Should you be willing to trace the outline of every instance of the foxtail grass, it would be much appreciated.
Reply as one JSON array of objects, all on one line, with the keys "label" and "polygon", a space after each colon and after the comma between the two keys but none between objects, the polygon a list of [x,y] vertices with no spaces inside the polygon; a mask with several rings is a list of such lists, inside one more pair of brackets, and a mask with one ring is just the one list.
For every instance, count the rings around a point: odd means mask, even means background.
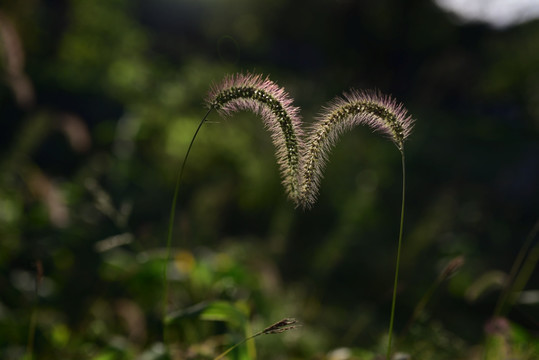
[{"label": "foxtail grass", "polygon": [[359,91],[353,90],[334,100],[326,107],[311,126],[308,136],[303,135],[301,119],[299,115],[299,109],[292,104],[292,99],[285,90],[270,80],[259,75],[237,74],[227,77],[221,82],[213,86],[206,100],[209,109],[216,109],[222,116],[229,116],[233,113],[242,110],[249,110],[261,116],[266,127],[270,132],[276,151],[277,161],[280,167],[283,184],[288,195],[297,206],[308,208],[315,203],[323,173],[330,151],[342,133],[359,125],[367,125],[375,131],[382,133],[392,140],[404,157],[404,141],[409,135],[413,126],[413,121],[404,107],[389,96],[373,91]]},{"label": "foxtail grass", "polygon": [[[212,110],[216,110],[221,116],[229,116],[240,110],[248,110],[260,116],[269,132],[274,145],[283,185],[288,196],[298,207],[309,208],[315,203],[326,163],[332,148],[343,133],[359,125],[365,125],[389,138],[397,147],[401,154],[402,172],[402,196],[400,222],[388,341],[387,359],[390,358],[400,259],[403,233],[405,201],[405,166],[404,143],[411,132],[414,123],[405,108],[391,97],[375,91],[359,91],[353,90],[334,100],[326,107],[311,126],[308,135],[304,135],[298,107],[293,105],[293,100],[284,89],[265,76],[249,74],[235,74],[212,86],[206,100],[209,109],[196,131],[190,144],[178,175],[172,204],[167,241],[167,265],[170,259],[172,232],[174,216],[179,187],[187,158],[200,128]],[[163,318],[165,318],[168,298],[167,271],[165,266],[164,276],[165,286],[163,302]]]},{"label": "foxtail grass", "polygon": [[303,174],[302,195],[303,206],[310,207],[316,200],[323,171],[331,149],[343,133],[359,125],[366,125],[375,131],[383,134],[393,141],[404,157],[404,142],[411,132],[413,121],[404,108],[390,97],[374,91],[359,91],[353,90],[333,100],[323,111],[312,126],[304,155],[305,163]]},{"label": "foxtail grass", "polygon": [[229,116],[233,113],[242,110],[249,110],[261,117],[265,126],[269,131],[276,150],[276,157],[279,165],[284,187],[288,195],[294,202],[299,203],[302,164],[303,138],[299,108],[295,107],[291,98],[285,90],[272,81],[259,75],[244,74],[236,74],[225,78],[222,82],[212,87],[206,101],[209,107],[215,109],[223,116]]},{"label": "foxtail grass", "polygon": [[399,233],[391,310],[388,337],[387,359],[390,359],[391,353],[397,291],[404,223],[406,178],[405,163],[404,142],[411,132],[413,125],[413,120],[407,113],[406,109],[390,97],[377,92],[352,90],[341,98],[335,99],[323,112],[312,126],[310,135],[307,142],[306,151],[304,155],[305,161],[301,198],[304,206],[310,207],[316,199],[323,170],[330,151],[342,133],[359,125],[365,125],[389,138],[397,147],[401,154],[402,174],[402,196]]},{"label": "foxtail grass", "polygon": [[301,326],[296,319],[292,318],[285,318],[266,328],[265,329],[245,338],[217,356],[214,360],[219,360],[238,347],[246,342],[255,338],[261,335],[278,334],[297,328]]}]

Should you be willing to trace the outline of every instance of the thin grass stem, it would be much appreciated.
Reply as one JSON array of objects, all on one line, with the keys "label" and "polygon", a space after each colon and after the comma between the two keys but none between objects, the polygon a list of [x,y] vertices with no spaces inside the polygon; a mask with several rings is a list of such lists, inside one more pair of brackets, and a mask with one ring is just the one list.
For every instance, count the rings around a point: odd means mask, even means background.
[{"label": "thin grass stem", "polygon": [[515,285],[515,280],[517,273],[524,261],[526,255],[529,249],[532,244],[535,237],[539,231],[539,218],[532,229],[529,233],[514,262],[511,269],[507,280],[504,288],[501,295],[498,300],[494,313],[494,316],[497,317],[502,315],[504,308],[507,304],[509,299],[510,294],[514,291]]},{"label": "thin grass stem", "polygon": [[402,175],[402,194],[401,211],[400,224],[398,246],[397,251],[396,266],[394,282],[392,304],[391,309],[390,322],[388,336],[388,346],[386,360],[390,360],[391,354],[393,326],[394,324],[395,310],[397,289],[401,250],[403,230],[404,220],[405,198],[405,183],[406,179],[405,174],[405,158],[404,151],[401,147]]},{"label": "thin grass stem", "polygon": [[30,320],[28,336],[26,354],[24,358],[26,360],[32,360],[34,357],[34,344],[36,325],[38,309],[37,304],[36,304],[32,310]]},{"label": "thin grass stem", "polygon": [[435,292],[442,282],[442,281],[439,277],[429,288],[417,304],[410,318],[404,328],[401,332],[401,338],[403,337],[425,308],[427,304],[432,297]]},{"label": "thin grass stem", "polygon": [[176,208],[180,185],[187,160],[197,135],[213,108],[210,108],[205,115],[199,124],[191,140],[179,171],[177,177],[170,213],[166,247],[166,259],[163,272],[164,289],[163,296],[163,311],[162,315],[163,321],[163,341],[166,345],[166,328],[167,330],[166,321],[169,293],[168,276],[168,266],[171,256],[171,248],[173,229]]},{"label": "thin grass stem", "polygon": [[296,319],[292,318],[285,318],[266,328],[252,335],[245,338],[241,341],[237,343],[216,357],[214,360],[218,360],[222,358],[234,349],[246,342],[259,336],[265,334],[279,334],[289,330],[295,329],[301,326]]},{"label": "thin grass stem", "polygon": [[260,332],[245,338],[241,341],[237,343],[216,357],[214,360],[219,360],[221,359],[233,350],[235,349],[249,340],[250,340],[262,334],[263,333],[262,331]]},{"label": "thin grass stem", "polygon": [[401,341],[411,327],[413,323],[417,320],[436,291],[444,281],[448,279],[452,276],[463,266],[465,261],[463,256],[457,256],[450,261],[445,267],[420,300],[415,307],[407,323],[401,331],[399,337],[399,341]]},{"label": "thin grass stem", "polygon": [[41,280],[43,276],[43,269],[42,262],[38,259],[35,263],[36,270],[35,277],[35,281],[33,305],[32,311],[30,316],[30,320],[27,341],[26,354],[24,357],[25,360],[32,360],[34,357],[34,345],[38,314],[39,310],[39,288]]},{"label": "thin grass stem", "polygon": [[[534,269],[539,259],[539,244],[537,244],[531,249],[527,259],[526,255],[533,242],[534,239],[539,231],[539,218],[531,231],[530,231],[513,264],[504,288],[498,300],[494,313],[493,319],[503,316],[512,304],[511,294],[522,290],[526,284]],[[483,350],[482,359],[487,360],[494,342],[494,335],[487,333]]]}]

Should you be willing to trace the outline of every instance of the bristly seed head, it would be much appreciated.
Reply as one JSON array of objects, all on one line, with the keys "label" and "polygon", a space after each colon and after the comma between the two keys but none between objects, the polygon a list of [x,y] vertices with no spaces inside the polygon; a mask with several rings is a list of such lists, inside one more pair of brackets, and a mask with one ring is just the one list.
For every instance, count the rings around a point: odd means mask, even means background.
[{"label": "bristly seed head", "polygon": [[276,334],[280,333],[297,328],[301,326],[296,319],[292,318],[286,318],[268,327],[262,331],[262,334]]},{"label": "bristly seed head", "polygon": [[404,150],[403,145],[405,140],[409,135],[413,126],[413,121],[404,107],[389,96],[383,95],[379,92],[365,91],[361,92],[353,90],[344,94],[344,98],[337,98],[323,111],[316,122],[312,125],[303,156],[304,160],[303,180],[300,198],[304,207],[309,207],[315,202],[324,167],[331,149],[342,133],[358,125],[365,125],[388,136],[396,145],[401,152]]},{"label": "bristly seed head", "polygon": [[303,136],[298,108],[292,105],[292,100],[285,90],[270,80],[259,75],[244,74],[237,74],[226,78],[221,83],[213,86],[206,101],[209,106],[216,109],[224,116],[240,110],[250,110],[261,116],[270,133],[275,146],[277,159],[280,166],[283,183],[290,197],[298,204],[299,186],[301,182],[301,154],[303,150]]},{"label": "bristly seed head", "polygon": [[285,90],[270,80],[259,75],[245,74],[238,74],[226,77],[221,83],[213,86],[206,101],[209,107],[215,109],[225,116],[240,110],[250,110],[261,116],[272,137],[284,185],[288,194],[297,205],[309,207],[315,202],[324,167],[331,149],[341,134],[357,125],[366,125],[390,138],[402,153],[404,142],[411,132],[414,120],[407,114],[406,109],[391,97],[378,92],[353,90],[334,100],[323,112],[312,126],[309,136],[305,139],[302,130],[299,109],[292,105],[292,100]]}]

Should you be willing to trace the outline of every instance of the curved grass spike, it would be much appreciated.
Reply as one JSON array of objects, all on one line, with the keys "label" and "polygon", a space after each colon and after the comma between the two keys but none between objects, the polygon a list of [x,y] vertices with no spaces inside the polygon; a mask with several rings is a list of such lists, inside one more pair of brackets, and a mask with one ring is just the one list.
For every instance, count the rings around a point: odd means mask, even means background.
[{"label": "curved grass spike", "polygon": [[400,224],[395,270],[392,302],[388,337],[387,360],[391,358],[392,339],[401,251],[404,220],[405,192],[405,168],[404,141],[409,135],[413,126],[413,121],[403,106],[390,97],[377,92],[364,91],[360,92],[354,90],[344,94],[344,98],[336,98],[323,112],[312,126],[303,157],[304,162],[303,180],[300,199],[301,198],[305,207],[311,206],[316,199],[318,189],[322,174],[329,152],[342,133],[358,125],[367,125],[375,131],[380,132],[393,141],[401,153],[402,171],[402,194]]},{"label": "curved grass spike", "polygon": [[308,208],[315,202],[324,167],[331,149],[342,133],[358,125],[367,125],[376,131],[384,134],[395,143],[401,154],[402,166],[402,194],[400,224],[391,312],[388,339],[387,359],[390,360],[393,327],[404,218],[405,190],[405,167],[404,142],[409,135],[413,126],[413,121],[403,106],[390,97],[377,92],[367,91],[352,91],[344,94],[344,98],[337,98],[327,107],[311,127],[311,131],[305,143],[301,130],[301,124],[297,107],[292,106],[292,100],[285,91],[267,78],[251,74],[228,76],[221,84],[213,86],[207,101],[211,110],[215,109],[225,116],[239,110],[250,110],[262,116],[267,127],[270,131],[277,150],[277,157],[280,167],[284,185],[288,194],[296,204]]},{"label": "curved grass spike", "polygon": [[299,189],[301,181],[302,156],[303,148],[301,122],[299,115],[299,108],[292,105],[292,100],[285,90],[270,80],[259,75],[244,74],[239,74],[226,77],[220,84],[213,86],[206,101],[210,107],[215,109],[221,114],[225,116],[240,110],[250,110],[262,117],[266,128],[270,131],[272,140],[276,149],[276,156],[280,169],[283,183],[287,193],[295,203],[299,203]]},{"label": "curved grass spike", "polygon": [[303,157],[304,161],[303,182],[301,192],[301,197],[304,206],[309,207],[316,201],[319,186],[327,158],[331,149],[342,133],[358,125],[366,125],[390,138],[402,153],[404,140],[410,133],[413,122],[403,106],[390,97],[376,92],[362,91],[353,91],[344,94],[344,98],[336,98],[323,112],[312,126],[311,131]]}]

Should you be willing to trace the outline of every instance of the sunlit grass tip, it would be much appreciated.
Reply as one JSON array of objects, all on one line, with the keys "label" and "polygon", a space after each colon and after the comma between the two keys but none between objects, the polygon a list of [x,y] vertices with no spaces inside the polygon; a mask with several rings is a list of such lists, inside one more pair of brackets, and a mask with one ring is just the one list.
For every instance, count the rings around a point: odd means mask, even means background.
[{"label": "sunlit grass tip", "polygon": [[268,78],[260,75],[244,74],[227,75],[224,80],[212,86],[206,101],[209,107],[218,111],[221,115],[226,116],[241,110],[249,110],[261,116],[266,127],[269,131],[276,150],[276,156],[280,168],[283,184],[288,194],[294,202],[298,203],[299,189],[301,178],[303,143],[303,135],[299,113],[299,108],[293,105],[293,101],[286,91]]},{"label": "sunlit grass tip", "polygon": [[359,125],[366,125],[375,131],[386,135],[398,148],[402,153],[404,146],[404,142],[411,132],[414,122],[403,105],[399,103],[390,96],[382,94],[378,91],[362,91],[352,90],[335,99],[326,107],[311,126],[303,156],[304,160],[303,180],[300,198],[304,201],[303,205],[308,208],[315,202],[324,168],[331,149],[343,133]]}]

